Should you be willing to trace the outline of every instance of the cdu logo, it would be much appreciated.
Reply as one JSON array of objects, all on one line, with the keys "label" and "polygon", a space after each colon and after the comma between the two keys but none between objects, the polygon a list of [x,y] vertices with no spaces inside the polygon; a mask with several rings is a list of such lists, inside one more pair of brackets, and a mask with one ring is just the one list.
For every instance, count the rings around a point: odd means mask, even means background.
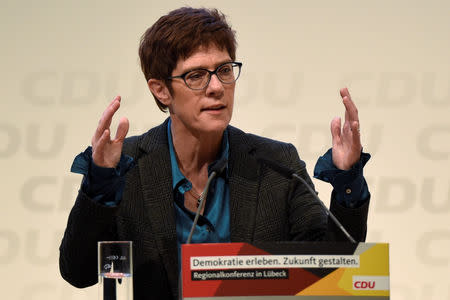
[{"label": "cdu logo", "polygon": [[355,281],[353,287],[358,290],[363,289],[374,289],[375,287],[375,281]]},{"label": "cdu logo", "polygon": [[389,276],[353,276],[353,290],[368,290],[385,291],[389,290]]}]

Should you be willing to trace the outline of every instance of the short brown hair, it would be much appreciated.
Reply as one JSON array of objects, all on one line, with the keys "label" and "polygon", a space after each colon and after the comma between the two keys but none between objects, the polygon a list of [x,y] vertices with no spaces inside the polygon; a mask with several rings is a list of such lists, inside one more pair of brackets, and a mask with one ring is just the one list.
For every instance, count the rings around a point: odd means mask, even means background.
[{"label": "short brown hair", "polygon": [[[179,59],[186,59],[201,46],[206,46],[215,45],[221,50],[226,49],[232,60],[235,60],[236,46],[235,32],[227,22],[225,15],[215,9],[183,7],[172,11],[166,15],[161,17],[155,24],[148,28],[141,38],[139,50],[139,54],[141,63],[141,68],[147,81],[152,78],[163,80],[171,93],[173,92],[170,80],[168,80]],[[167,111],[167,107],[163,104],[154,96],[156,102],[158,106],[163,112]]]}]

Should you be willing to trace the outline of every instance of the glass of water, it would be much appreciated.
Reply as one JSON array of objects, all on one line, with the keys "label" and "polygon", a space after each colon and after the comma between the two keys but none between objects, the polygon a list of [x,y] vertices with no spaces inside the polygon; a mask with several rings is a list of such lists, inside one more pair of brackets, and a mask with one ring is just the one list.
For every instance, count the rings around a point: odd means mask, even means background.
[{"label": "glass of water", "polygon": [[102,241],[98,243],[98,265],[99,287],[99,300],[133,300],[133,281],[132,272],[133,268],[132,255],[132,241]]}]

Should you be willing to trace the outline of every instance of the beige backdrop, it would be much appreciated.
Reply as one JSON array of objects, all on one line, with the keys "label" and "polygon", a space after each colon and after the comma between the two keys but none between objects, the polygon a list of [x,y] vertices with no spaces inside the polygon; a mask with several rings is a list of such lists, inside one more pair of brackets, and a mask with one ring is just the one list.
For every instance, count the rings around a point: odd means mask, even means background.
[{"label": "beige backdrop", "polygon": [[[58,248],[70,209],[77,193],[80,177],[69,172],[73,157],[88,145],[100,115],[107,103],[118,93],[124,97],[119,115],[127,116],[131,123],[131,134],[138,134],[161,122],[167,116],[158,111],[147,89],[139,68],[137,49],[140,36],[158,17],[183,4],[217,7],[225,13],[236,30],[239,44],[238,59],[244,63],[242,76],[237,85],[235,112],[231,123],[247,131],[294,143],[312,173],[316,158],[330,146],[329,122],[335,115],[344,116],[338,89],[348,85],[359,108],[364,147],[374,156],[365,168],[372,195],[367,242],[390,242],[391,282],[392,298],[397,300],[450,299],[450,177],[448,172],[450,164],[450,93],[449,89],[450,5],[447,0],[417,1],[216,1],[136,1],[98,0],[58,1],[54,0],[26,1],[3,1],[0,5],[1,56],[0,149],[2,203],[0,213],[0,272],[1,298],[14,300],[57,299],[85,300],[97,298],[97,287],[79,291],[61,279],[58,269]],[[328,203],[330,186],[316,181],[321,196]]]}]

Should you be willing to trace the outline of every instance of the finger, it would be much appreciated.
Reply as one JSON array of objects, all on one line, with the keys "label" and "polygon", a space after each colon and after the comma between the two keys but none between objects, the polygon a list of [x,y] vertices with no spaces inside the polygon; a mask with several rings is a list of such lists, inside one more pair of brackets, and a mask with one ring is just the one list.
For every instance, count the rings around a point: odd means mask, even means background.
[{"label": "finger", "polygon": [[[350,94],[349,93],[348,88],[344,87],[346,88],[341,88],[340,91],[340,95],[344,103],[344,98],[346,97],[350,98]],[[345,122],[348,122],[349,120],[349,115],[347,109],[345,111]],[[345,107],[345,102],[344,105]]]},{"label": "finger", "polygon": [[351,138],[350,138],[352,133],[351,130],[351,123],[347,121],[345,121],[343,126],[342,133],[342,139],[344,142],[348,142]]},{"label": "finger", "polygon": [[120,96],[116,96],[113,100],[108,106],[103,113],[98,125],[97,129],[94,135],[94,139],[99,139],[102,135],[104,131],[104,130],[109,128],[111,124],[113,116],[120,106],[121,97]]},{"label": "finger", "polygon": [[105,110],[102,115],[102,117],[99,122],[99,124],[101,124],[107,128],[105,128],[103,129],[109,128],[110,125],[112,121],[112,118],[116,111],[119,109],[120,105],[121,98],[120,96],[116,96],[113,100],[108,106]]},{"label": "finger", "polygon": [[119,122],[118,128],[117,129],[115,138],[115,142],[123,142],[128,132],[129,128],[129,122],[127,118],[126,117],[122,117]]},{"label": "finger", "polygon": [[332,121],[330,127],[331,132],[332,136],[332,144],[333,146],[337,145],[341,143],[341,118],[337,117],[335,117]]},{"label": "finger", "polygon": [[[348,123],[350,120],[350,116],[348,111],[346,107],[345,112],[345,123]],[[344,107],[345,105],[345,101],[347,97],[346,95],[343,99]]]},{"label": "finger", "polygon": [[106,129],[101,136],[97,141],[98,142],[92,144],[93,149],[92,150],[92,157],[96,165],[100,166],[102,165],[103,157],[102,157],[105,150],[106,146],[110,141],[110,130]]},{"label": "finger", "polygon": [[106,117],[111,117],[117,110],[120,106],[121,98],[122,97],[118,95],[111,101],[105,110],[102,115],[102,117],[99,121],[99,122]]},{"label": "finger", "polygon": [[347,87],[343,88],[340,89],[340,94],[343,99],[345,96],[346,96],[350,98],[350,94]]},{"label": "finger", "polygon": [[352,144],[355,149],[355,151],[361,151],[362,145],[361,146],[360,130],[360,126],[359,122],[355,121],[351,123],[352,139]]},{"label": "finger", "polygon": [[355,121],[359,121],[358,115],[358,111],[356,106],[352,100],[349,96],[344,96],[342,99],[344,105],[346,110],[346,121],[352,122]]}]

